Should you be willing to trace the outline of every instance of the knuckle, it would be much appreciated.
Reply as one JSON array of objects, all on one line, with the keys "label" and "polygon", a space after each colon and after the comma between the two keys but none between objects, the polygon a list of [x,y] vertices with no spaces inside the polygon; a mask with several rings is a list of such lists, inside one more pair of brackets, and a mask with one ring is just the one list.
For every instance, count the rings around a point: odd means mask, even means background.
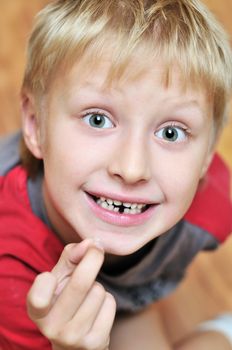
[{"label": "knuckle", "polygon": [[41,324],[40,323],[39,328],[41,332],[49,341],[53,342],[53,343],[57,341],[57,332],[55,328],[50,325],[45,324]]},{"label": "knuckle", "polygon": [[69,258],[71,254],[71,252],[75,243],[70,243],[66,245],[65,246],[63,250],[62,255],[62,257],[66,260],[64,261],[69,261]]},{"label": "knuckle", "polygon": [[42,312],[47,306],[47,304],[45,300],[38,298],[40,297],[34,294],[31,294],[27,296],[27,304],[31,312]]},{"label": "knuckle", "polygon": [[98,334],[100,333],[90,333],[90,334],[86,336],[82,343],[82,344],[85,349],[92,350],[107,349],[109,344],[109,339],[102,339],[102,337]]},{"label": "knuckle", "polygon": [[63,254],[65,255],[69,255],[71,250],[72,250],[72,249],[74,245],[74,243],[68,243],[70,244],[66,244],[63,250]]},{"label": "knuckle", "polygon": [[85,295],[89,289],[90,288],[89,283],[82,278],[76,275],[77,276],[72,276],[70,280],[69,285],[70,289],[75,293],[78,293],[80,295]]},{"label": "knuckle", "polygon": [[74,293],[78,293],[79,295],[83,295],[83,296],[90,292],[97,298],[102,298],[105,296],[106,292],[103,286],[98,282],[94,281],[93,284],[89,281],[84,279],[83,277],[76,274],[77,275],[71,277],[69,287]]},{"label": "knuckle", "polygon": [[64,346],[67,348],[71,349],[75,348],[75,349],[81,345],[81,340],[79,335],[78,334],[77,330],[69,329],[67,326],[60,331],[58,335],[59,341],[59,345]]},{"label": "knuckle", "polygon": [[27,313],[30,318],[33,322],[37,322],[37,320],[41,319],[44,315],[46,311],[46,307],[39,307],[35,306],[29,302],[27,302]]},{"label": "knuckle", "polygon": [[106,301],[110,306],[113,310],[116,310],[117,305],[116,302],[115,297],[114,299],[113,295],[108,292],[106,292]]},{"label": "knuckle", "polygon": [[106,293],[106,292],[103,286],[98,282],[94,282],[92,289],[92,291],[94,295],[95,298],[100,299],[104,297]]},{"label": "knuckle", "polygon": [[75,349],[79,346],[80,342],[80,340],[76,330],[74,331],[69,329],[69,327],[65,327],[59,330],[56,330],[51,327],[46,327],[46,329],[40,328],[40,329],[43,334],[52,344],[62,348]]},{"label": "knuckle", "polygon": [[29,291],[29,293],[27,295],[26,299],[26,303],[28,311],[29,312],[33,312],[34,308],[36,307],[35,302],[33,295],[31,291]]},{"label": "knuckle", "polygon": [[[27,309],[29,317],[32,319],[40,318],[45,316],[49,307],[50,303],[50,299],[49,294],[51,294],[53,289],[55,285],[55,282],[52,275],[48,272],[44,272],[36,277],[32,286],[27,295],[26,300]],[[47,289],[45,293],[44,294],[44,287],[46,287],[45,289]],[[43,290],[42,294],[41,290]]]},{"label": "knuckle", "polygon": [[73,347],[78,345],[77,342],[76,342],[74,337],[68,334],[66,334],[61,337],[60,337],[59,341],[60,345],[64,346],[65,348],[68,347],[70,349],[75,348]]},{"label": "knuckle", "polygon": [[82,346],[85,348],[83,349],[93,350],[97,350],[99,348],[99,344],[96,343],[96,339],[91,336],[86,337],[83,341],[82,344]]},{"label": "knuckle", "polygon": [[38,292],[39,287],[43,284],[44,276],[45,275],[49,274],[45,272],[46,273],[44,273],[37,275],[33,282],[32,286],[27,295],[27,300],[32,306],[35,305],[36,307],[36,297],[39,293]]}]

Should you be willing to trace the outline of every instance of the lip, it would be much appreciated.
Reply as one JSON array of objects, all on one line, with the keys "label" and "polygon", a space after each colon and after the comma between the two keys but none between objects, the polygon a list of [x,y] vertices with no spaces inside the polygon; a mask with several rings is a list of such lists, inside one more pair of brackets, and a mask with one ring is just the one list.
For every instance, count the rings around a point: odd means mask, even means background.
[{"label": "lip", "polygon": [[134,203],[141,204],[154,205],[154,202],[151,201],[147,199],[143,198],[134,197],[132,198],[128,196],[124,196],[115,194],[101,193],[95,192],[91,192],[87,191],[89,192],[85,192],[89,197],[89,195],[91,196],[108,198],[112,199],[126,203]]},{"label": "lip", "polygon": [[[103,221],[113,225],[126,227],[142,225],[143,224],[150,219],[154,212],[158,204],[153,204],[145,211],[139,214],[124,214],[110,211],[99,206],[93,199],[90,194],[85,192],[87,202],[90,208],[94,215]],[[149,204],[151,203],[142,202],[141,199],[137,201],[134,198],[133,201],[120,197],[116,196],[112,197],[110,196],[106,198],[113,198],[120,201],[124,202],[143,203]],[[94,196],[100,197],[100,196],[94,193]]]}]

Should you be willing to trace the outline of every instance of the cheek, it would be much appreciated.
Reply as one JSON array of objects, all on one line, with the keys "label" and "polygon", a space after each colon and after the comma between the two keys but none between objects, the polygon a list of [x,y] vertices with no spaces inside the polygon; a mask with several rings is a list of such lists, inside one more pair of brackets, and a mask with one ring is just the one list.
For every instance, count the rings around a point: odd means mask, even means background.
[{"label": "cheek", "polygon": [[167,186],[166,197],[169,203],[171,203],[175,205],[180,208],[181,207],[184,211],[190,205],[194,197],[197,190],[199,181],[189,176],[184,176],[172,182],[172,184],[169,183]]},{"label": "cheek", "polygon": [[176,160],[173,156],[166,164],[162,163],[162,171],[160,171],[161,177],[160,175],[159,181],[161,185],[166,198],[171,202],[185,206],[189,205],[193,198],[197,190],[201,175],[202,167],[202,162],[196,159],[190,159],[190,157],[176,157]]},{"label": "cheek", "polygon": [[104,147],[97,147],[91,140],[83,139],[82,135],[73,137],[69,136],[70,137],[51,137],[44,150],[44,165],[47,176],[55,181],[57,186],[61,185],[67,189],[68,185],[74,186],[86,181],[93,172],[103,167],[106,162],[105,160]]}]

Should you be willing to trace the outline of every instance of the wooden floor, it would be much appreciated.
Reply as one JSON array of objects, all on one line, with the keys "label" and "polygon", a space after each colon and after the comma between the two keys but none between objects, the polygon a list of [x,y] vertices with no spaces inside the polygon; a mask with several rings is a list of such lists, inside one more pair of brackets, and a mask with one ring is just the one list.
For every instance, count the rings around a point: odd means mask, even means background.
[{"label": "wooden floor", "polygon": [[[220,312],[232,310],[232,237],[218,250],[213,253],[201,253],[192,264],[184,281],[174,294],[159,303],[159,306],[162,311],[170,336],[173,340],[178,338],[191,329],[200,321],[213,316]],[[18,98],[25,58],[24,48],[31,25],[33,16],[49,0],[1,0],[0,3],[0,136],[16,129],[20,126],[19,98]],[[204,0],[207,4],[226,28],[232,36],[232,0]],[[221,141],[218,146],[219,151],[232,169],[232,116],[230,122],[223,135]]]}]

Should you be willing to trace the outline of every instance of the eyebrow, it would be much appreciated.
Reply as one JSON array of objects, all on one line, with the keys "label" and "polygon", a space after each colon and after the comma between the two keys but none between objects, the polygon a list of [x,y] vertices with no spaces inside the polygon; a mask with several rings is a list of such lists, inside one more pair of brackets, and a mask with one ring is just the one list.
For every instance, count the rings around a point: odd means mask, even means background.
[{"label": "eyebrow", "polygon": [[[190,99],[186,99],[186,101],[181,101],[182,96],[178,96],[180,97],[174,97],[173,100],[169,98],[163,101],[164,104],[171,101],[172,107],[174,109],[173,113],[179,116],[183,113],[184,116],[186,116],[186,112],[188,112],[188,115],[195,115],[193,116],[199,115],[200,118],[204,119],[205,114],[200,106],[196,98]],[[104,85],[99,85],[90,80],[87,80],[81,87],[83,94],[84,95],[87,90],[93,94],[98,98],[105,98],[105,97],[109,98],[113,96],[113,90],[117,90],[118,92],[118,89],[105,87]]]},{"label": "eyebrow", "polygon": [[176,112],[178,113],[182,112],[186,112],[187,110],[188,114],[190,112],[196,114],[196,113],[203,117],[203,111],[198,102],[196,99],[192,99],[190,100],[177,102],[173,104],[174,107]]},{"label": "eyebrow", "polygon": [[[119,91],[122,89],[118,89],[105,87],[103,86],[105,85],[99,86],[91,81],[87,81],[82,85],[82,89],[85,90],[89,90],[92,92],[97,94],[98,95],[112,95],[112,90],[116,90]],[[189,99],[184,102],[182,101],[178,102],[180,101],[175,102],[174,100],[174,104],[176,104],[178,109],[179,108],[182,109],[191,107],[192,108],[199,109],[197,110],[201,111],[198,101],[195,99]],[[175,100],[179,100],[181,97],[177,98],[175,98]],[[167,102],[171,100],[167,98]]]},{"label": "eyebrow", "polygon": [[80,90],[79,88],[70,91],[72,92],[68,94],[71,99],[76,97],[76,95],[78,95],[82,97],[84,97],[86,92],[87,92],[96,97],[97,98],[103,98],[108,97],[106,98],[112,97],[113,93],[109,90],[111,89],[105,89],[104,87],[98,86],[97,85],[87,81],[87,82],[82,85]]}]

